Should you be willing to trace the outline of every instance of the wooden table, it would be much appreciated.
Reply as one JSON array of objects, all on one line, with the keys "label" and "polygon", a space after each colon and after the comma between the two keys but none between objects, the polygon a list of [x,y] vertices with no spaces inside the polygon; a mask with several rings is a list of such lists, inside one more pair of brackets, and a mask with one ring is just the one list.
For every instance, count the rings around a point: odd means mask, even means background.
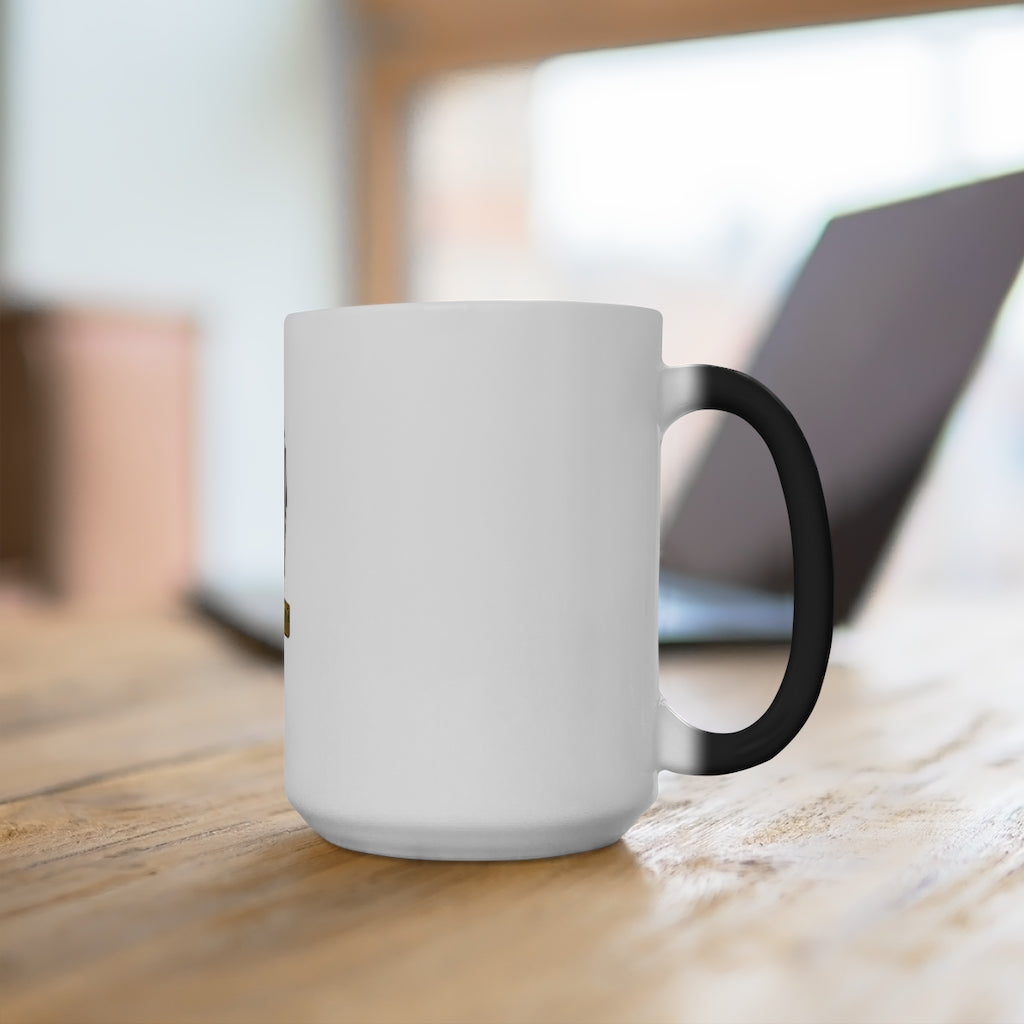
[{"label": "wooden table", "polygon": [[[472,864],[407,862],[345,852],[319,839],[288,806],[282,787],[280,670],[186,612],[104,617],[14,607],[0,611],[0,1021],[119,1021],[1021,1021],[1024,1008],[1024,598],[1005,596],[952,609],[911,604],[876,618],[840,643],[818,708],[802,736],[769,765],[727,778],[664,778],[660,801],[621,843],[591,854],[532,862]],[[784,654],[753,652],[680,654],[663,660],[664,690],[701,725],[734,726],[753,717],[779,677]]]}]

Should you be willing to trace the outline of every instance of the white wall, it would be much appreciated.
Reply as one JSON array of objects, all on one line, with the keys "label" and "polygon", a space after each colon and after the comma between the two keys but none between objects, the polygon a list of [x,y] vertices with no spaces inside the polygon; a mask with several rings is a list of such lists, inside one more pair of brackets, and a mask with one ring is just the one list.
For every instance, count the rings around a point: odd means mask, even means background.
[{"label": "white wall", "polygon": [[282,557],[282,445],[281,324],[286,312],[346,302],[351,274],[345,215],[348,206],[347,127],[351,122],[349,60],[354,53],[348,16],[338,0],[8,0],[4,65],[6,116],[3,233],[0,273],[8,289],[42,299],[78,299],[190,311],[198,317],[203,332],[197,370],[197,466],[200,573],[207,580],[280,577]]}]

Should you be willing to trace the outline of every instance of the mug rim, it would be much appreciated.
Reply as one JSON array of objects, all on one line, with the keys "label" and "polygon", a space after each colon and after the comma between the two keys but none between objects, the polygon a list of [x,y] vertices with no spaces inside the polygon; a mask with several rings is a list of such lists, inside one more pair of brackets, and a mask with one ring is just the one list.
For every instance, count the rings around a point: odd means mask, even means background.
[{"label": "mug rim", "polygon": [[380,315],[386,312],[448,312],[508,308],[516,309],[561,307],[566,309],[632,311],[646,315],[654,315],[660,323],[663,318],[661,311],[650,307],[633,304],[568,300],[551,300],[486,299],[480,300],[411,301],[407,302],[353,304],[292,312],[285,317],[285,325],[294,320],[354,313]]}]

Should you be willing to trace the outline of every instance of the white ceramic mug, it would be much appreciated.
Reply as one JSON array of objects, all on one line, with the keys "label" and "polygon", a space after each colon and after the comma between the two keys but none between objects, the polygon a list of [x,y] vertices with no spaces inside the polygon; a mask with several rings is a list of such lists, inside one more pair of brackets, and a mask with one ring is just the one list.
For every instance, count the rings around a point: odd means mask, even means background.
[{"label": "white ceramic mug", "polygon": [[[659,769],[708,775],[746,768],[774,756],[800,729],[817,699],[828,658],[832,625],[832,564],[824,500],[812,455],[795,421],[776,398],[747,376],[717,367],[666,368],[661,361],[661,315],[645,308],[566,302],[471,302],[350,307],[292,314],[285,324],[286,546],[286,789],[293,806],[323,838],[349,849],[402,857],[475,860],[528,858],[590,850],[616,841],[654,801]],[[705,408],[729,410],[746,418],[767,442],[778,467],[789,511],[794,545],[795,607],[791,659],[778,695],[761,720],[734,734],[707,733],[684,722],[658,697],[659,442],[666,427],[688,411]]]}]

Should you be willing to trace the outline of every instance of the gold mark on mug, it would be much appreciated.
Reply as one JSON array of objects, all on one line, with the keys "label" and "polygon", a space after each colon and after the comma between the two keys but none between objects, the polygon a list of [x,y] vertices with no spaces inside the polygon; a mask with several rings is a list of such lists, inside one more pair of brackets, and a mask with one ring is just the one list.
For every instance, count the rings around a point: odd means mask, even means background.
[{"label": "gold mark on mug", "polygon": [[290,606],[286,599],[284,602],[284,635],[286,638],[290,637]]}]

